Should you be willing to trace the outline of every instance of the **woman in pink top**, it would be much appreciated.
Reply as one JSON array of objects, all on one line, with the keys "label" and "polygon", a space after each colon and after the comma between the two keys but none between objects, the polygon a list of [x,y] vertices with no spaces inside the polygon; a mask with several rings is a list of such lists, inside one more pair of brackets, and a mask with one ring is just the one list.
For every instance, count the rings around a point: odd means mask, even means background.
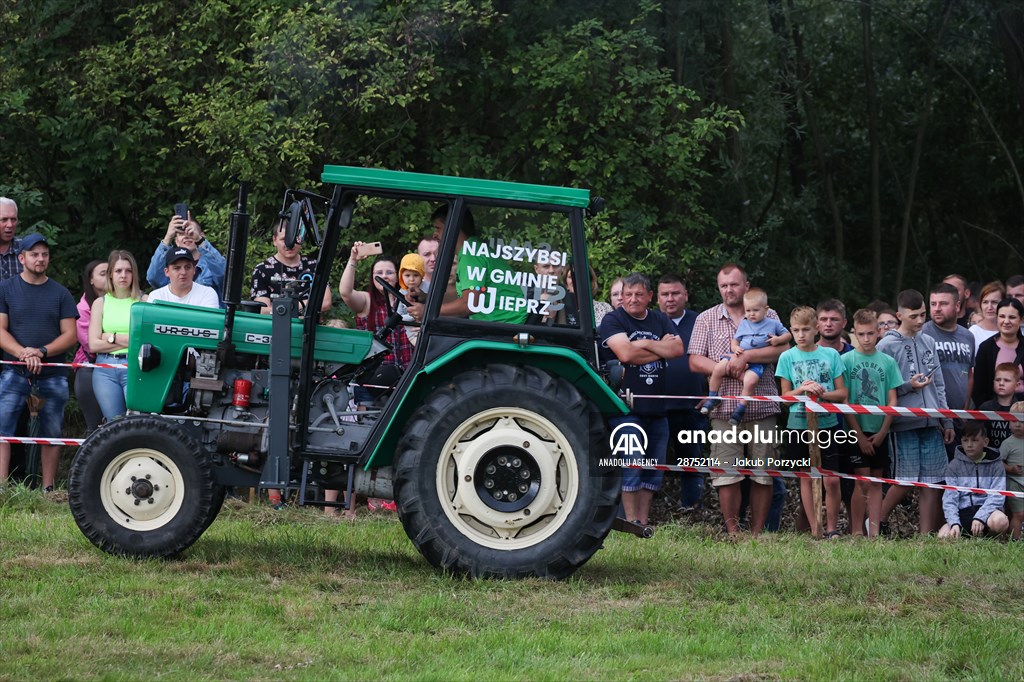
[{"label": "woman in pink top", "polygon": [[[108,266],[106,261],[93,260],[86,265],[82,280],[83,294],[77,306],[79,316],[76,325],[79,347],[74,359],[74,363],[92,363],[95,359],[95,354],[91,353],[88,342],[88,333],[91,314],[91,307],[94,301],[106,292],[106,277]],[[80,368],[75,371],[74,389],[76,397],[86,422],[87,433],[91,433],[98,425],[103,416],[92,390],[92,368]]]}]

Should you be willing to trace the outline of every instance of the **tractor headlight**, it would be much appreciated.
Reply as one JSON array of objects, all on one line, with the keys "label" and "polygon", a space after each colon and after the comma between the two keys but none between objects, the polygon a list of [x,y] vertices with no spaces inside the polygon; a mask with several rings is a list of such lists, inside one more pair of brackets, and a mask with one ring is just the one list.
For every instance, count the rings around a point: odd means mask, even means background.
[{"label": "tractor headlight", "polygon": [[149,343],[143,343],[140,348],[138,357],[139,367],[142,372],[147,372],[156,368],[160,363],[161,355],[159,350]]}]

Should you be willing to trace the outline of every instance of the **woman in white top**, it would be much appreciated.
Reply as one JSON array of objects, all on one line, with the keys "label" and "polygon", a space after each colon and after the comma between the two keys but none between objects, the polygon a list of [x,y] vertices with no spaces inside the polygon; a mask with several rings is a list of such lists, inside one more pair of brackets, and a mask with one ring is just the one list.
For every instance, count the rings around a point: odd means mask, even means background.
[{"label": "woman in white top", "polygon": [[983,287],[979,296],[980,310],[982,317],[981,322],[972,326],[968,329],[975,337],[975,348],[979,347],[981,343],[998,333],[997,316],[997,307],[999,303],[1006,295],[1004,285],[998,281],[993,281]]}]

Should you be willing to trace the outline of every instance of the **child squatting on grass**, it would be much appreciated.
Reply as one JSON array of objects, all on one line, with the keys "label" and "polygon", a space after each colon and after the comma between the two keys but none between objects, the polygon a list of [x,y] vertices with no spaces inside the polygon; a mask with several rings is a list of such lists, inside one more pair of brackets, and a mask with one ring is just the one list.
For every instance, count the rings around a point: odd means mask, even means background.
[{"label": "child squatting on grass", "polygon": [[[1006,490],[1014,492],[1024,493],[1024,422],[1014,421],[1010,423],[1011,435],[1003,441],[1000,447],[1000,451],[1006,476]],[[1005,499],[1005,506],[1010,516],[1009,522],[1012,540],[1020,540],[1024,521],[1024,499],[1015,497]],[[1010,411],[1024,418],[1024,401],[1020,401],[1013,404]]]},{"label": "child squatting on grass", "polygon": [[[835,349],[818,346],[815,341],[817,318],[815,309],[805,306],[793,310],[790,317],[790,330],[796,346],[783,352],[778,361],[775,374],[780,380],[783,396],[807,396],[817,401],[844,402],[848,395],[843,374],[845,367],[841,356]],[[830,539],[837,538],[841,491],[839,478],[824,478],[827,530],[823,537]],[[814,511],[812,480],[800,479],[802,505],[814,535],[819,535],[818,519]],[[806,408],[798,404],[791,407],[786,428],[802,431],[807,430]],[[839,454],[833,439],[829,439],[829,446],[821,448],[822,467],[834,471],[839,470]],[[789,438],[790,454],[794,459],[807,457],[809,448],[804,438]],[[831,429],[838,425],[837,414],[819,414],[818,419],[818,430]]]},{"label": "child squatting on grass", "polygon": [[[945,479],[948,485],[1003,490],[1006,483],[1004,468],[998,452],[988,446],[989,440],[985,426],[979,421],[969,421],[962,428],[961,443],[956,449],[953,460],[947,464]],[[964,536],[1000,535],[1006,531],[1010,523],[1002,510],[1004,498],[998,495],[979,495],[969,492],[946,490],[942,497],[942,509],[946,522],[939,530],[939,538],[957,538]]]},{"label": "child squatting on grass", "polygon": [[[721,356],[709,379],[709,396],[700,406],[700,413],[707,416],[712,409],[723,380],[727,376],[729,361],[734,357],[739,357],[747,350],[788,344],[792,337],[779,320],[766,317],[768,310],[768,299],[765,291],[759,288],[750,288],[743,296],[744,318],[738,327],[731,343],[732,353]],[[743,375],[741,395],[746,396],[754,395],[754,389],[763,374],[764,365],[759,363],[749,364]],[[741,422],[746,409],[746,402],[741,400],[730,416],[729,423],[735,426]]]}]

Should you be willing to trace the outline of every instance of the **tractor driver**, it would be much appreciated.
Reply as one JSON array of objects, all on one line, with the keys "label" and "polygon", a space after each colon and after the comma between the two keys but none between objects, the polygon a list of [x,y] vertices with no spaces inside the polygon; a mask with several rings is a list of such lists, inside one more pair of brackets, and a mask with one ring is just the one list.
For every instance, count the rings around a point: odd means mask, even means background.
[{"label": "tractor driver", "polygon": [[[486,274],[483,278],[470,278],[470,270],[487,273],[497,270],[505,271],[508,266],[503,260],[489,256],[477,255],[463,252],[467,240],[472,242],[477,233],[472,213],[466,209],[456,244],[456,262],[452,270],[456,275],[453,282],[451,278],[440,310],[440,316],[459,317],[521,325],[526,321],[527,313],[526,309],[506,310],[497,305],[493,310],[472,312],[469,305],[471,294],[485,299],[480,293],[468,294],[467,290],[477,291],[491,290],[495,299],[521,299],[525,296],[522,287],[503,283],[487,282]],[[435,228],[435,239],[441,241],[448,213],[448,205],[442,205],[433,212],[431,220]],[[423,303],[411,303],[407,311],[415,320],[422,320]]]}]

